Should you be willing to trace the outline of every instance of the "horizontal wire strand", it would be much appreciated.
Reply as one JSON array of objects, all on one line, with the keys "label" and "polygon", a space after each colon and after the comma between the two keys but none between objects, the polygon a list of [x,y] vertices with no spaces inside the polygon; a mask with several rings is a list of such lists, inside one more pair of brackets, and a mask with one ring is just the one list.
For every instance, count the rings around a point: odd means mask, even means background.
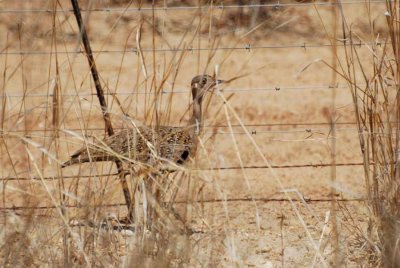
[{"label": "horizontal wire strand", "polygon": [[[200,9],[228,9],[251,8],[272,8],[277,9],[287,7],[302,7],[325,6],[329,7],[339,5],[343,5],[366,4],[365,0],[343,0],[338,3],[334,2],[321,2],[299,3],[282,3],[278,1],[274,3],[262,4],[231,5],[217,5],[187,6],[165,6],[133,8],[128,8],[124,7],[118,8],[112,7],[96,8],[86,9],[82,9],[81,12],[105,12],[109,13],[114,12],[150,12],[154,10],[163,11],[192,10],[196,11]],[[1,9],[0,13],[41,13],[66,12],[73,12],[73,9],[59,9],[55,10],[51,9],[42,9]],[[387,2],[386,0],[369,0],[368,3],[377,4],[383,4]],[[392,3],[393,0],[387,0]]]},{"label": "horizontal wire strand", "polygon": [[[252,92],[273,91],[280,92],[278,91],[295,90],[300,90],[298,91],[307,90],[329,90],[334,88],[339,89],[347,89],[349,85],[343,84],[339,84],[337,85],[315,85],[297,86],[299,87],[291,86],[269,86],[265,87],[245,88],[229,88],[222,90],[222,92],[229,93],[247,93]],[[51,98],[55,95],[51,93],[25,93],[27,94],[19,93],[5,93],[7,94],[0,95],[0,99],[7,98]],[[141,91],[137,92],[126,92],[128,90],[121,90],[125,92],[108,93],[104,93],[104,95],[109,96],[125,96],[146,95],[154,95],[154,92],[145,92]],[[57,96],[64,97],[76,97],[83,98],[92,96],[96,96],[96,93],[91,93],[62,93]],[[185,89],[169,90],[161,90],[161,94],[188,94],[191,92]]]},{"label": "horizontal wire strand", "polygon": [[[340,84],[334,85],[322,84],[320,85],[315,85],[293,86],[278,86],[280,85],[265,87],[243,88],[227,88],[221,91],[227,93],[238,93],[270,91],[276,92],[290,90],[319,90],[342,89],[347,89],[349,85],[345,84]],[[0,99],[7,98],[42,98],[46,97],[51,98],[55,95],[51,93],[25,93],[27,94],[5,93],[7,94],[0,95]],[[154,95],[154,92],[145,92],[141,91],[137,92],[127,92],[124,90],[122,90],[126,92],[104,93],[104,95],[111,96],[135,96],[136,94],[143,95]],[[64,97],[77,97],[81,98],[93,96],[96,96],[96,93],[61,93],[57,96]],[[163,94],[188,94],[191,92],[185,89],[169,90],[164,89],[160,92]],[[10,90],[11,92],[15,92],[17,90]],[[359,85],[360,87],[366,85]]]},{"label": "horizontal wire strand", "polygon": [[[289,130],[264,130],[248,129],[248,131],[251,135],[264,134],[273,134],[296,133],[319,134],[331,131],[330,128],[319,129],[305,128],[307,129]],[[8,136],[7,134],[21,133],[25,133],[23,136],[27,138],[51,138],[54,137],[50,135],[48,136],[43,135],[37,136],[32,134],[34,132],[39,132],[41,133],[46,132],[50,132],[53,130],[17,130],[5,131],[0,129],[0,133],[1,137],[6,139],[10,138],[11,139],[18,139],[18,136]],[[244,131],[232,131],[234,132],[229,131],[219,132],[208,131],[203,134],[224,135],[236,134],[240,135],[242,134],[244,135],[248,133]],[[348,131],[353,132],[357,132],[360,130],[356,128],[338,128],[337,131],[341,131],[343,132]],[[95,131],[96,129],[89,128],[84,131],[86,132]],[[73,131],[81,131],[81,129],[67,129]],[[127,129],[125,128],[113,128],[116,130]],[[104,129],[98,128],[96,131],[104,131]],[[377,135],[381,135],[385,133],[375,133]],[[30,134],[26,134],[28,131]]]},{"label": "horizontal wire strand", "polygon": [[[332,123],[324,122],[305,122],[301,123],[266,123],[246,124],[242,125],[246,127],[287,127],[310,126],[322,126],[329,125]],[[224,125],[225,124],[218,124],[216,125],[204,125],[203,128],[226,128],[230,127],[237,128],[241,128],[242,126],[241,124]],[[36,132],[50,132],[56,129],[31,129],[27,131]],[[335,125],[356,125],[356,122],[336,122]],[[3,133],[20,133],[22,132],[24,133],[28,130],[18,130],[4,131],[3,129]],[[328,129],[313,129],[307,128],[302,131],[311,132],[317,131],[330,130]],[[104,131],[104,128],[99,127],[97,128],[89,128],[86,130],[95,131]],[[68,128],[68,130],[75,131],[83,131],[79,128]],[[126,128],[120,127],[115,127],[115,129],[120,130]],[[396,122],[389,122],[392,124],[396,124]],[[178,125],[174,127],[179,127]],[[170,126],[173,127],[175,126]],[[60,130],[62,129],[57,129]]]},{"label": "horizontal wire strand", "polygon": [[[303,43],[299,44],[265,45],[255,45],[247,44],[243,46],[239,47],[234,47],[196,48],[154,48],[156,49],[144,48],[140,51],[144,53],[175,52],[181,52],[185,51],[189,52],[202,51],[215,51],[238,50],[243,50],[249,52],[253,50],[266,49],[276,49],[299,48],[303,49],[312,48],[330,48],[333,46],[339,47],[352,46],[357,46],[359,47],[376,45],[377,46],[383,46],[387,44],[386,42],[362,42],[361,40],[358,42],[354,42],[340,41],[343,43],[337,44],[313,44]],[[14,55],[20,56],[21,55],[51,55],[58,54],[56,55],[69,54],[80,54],[84,55],[84,50],[68,51],[9,51],[4,49],[0,53],[0,55],[5,55],[9,56]],[[101,53],[106,54],[111,53],[129,53],[138,54],[138,50],[135,48],[120,50],[94,50],[93,53],[96,54]]]},{"label": "horizontal wire strand", "polygon": [[[47,180],[74,179],[74,178],[85,179],[100,177],[104,177],[117,176],[117,173],[109,173],[105,174],[83,175],[67,175],[60,177],[53,176],[45,177],[6,177],[0,178],[0,181],[16,181]],[[322,168],[335,166],[340,167],[362,166],[365,164],[361,162],[350,162],[346,163],[338,163],[334,164],[328,163],[306,164],[284,165],[272,165],[271,168],[278,169],[306,168],[312,167],[313,168]],[[198,171],[213,171],[230,170],[253,169],[266,169],[270,168],[266,165],[247,165],[243,166],[236,166],[204,168],[195,168],[191,170]],[[373,166],[373,163],[368,164]]]},{"label": "horizontal wire strand", "polygon": [[[262,202],[266,203],[271,202],[290,202],[288,201],[297,202],[303,202],[303,200],[299,200],[295,198],[289,200],[286,198],[270,198],[257,197],[253,198],[238,198],[216,199],[198,200],[197,203],[210,203],[233,202]],[[303,198],[305,202],[309,203],[330,202],[334,201],[341,202],[363,202],[368,200],[365,198],[347,198],[335,199],[313,198]],[[0,211],[25,210],[34,210],[55,209],[60,207],[58,206],[34,206],[36,207],[28,206],[13,206],[11,207],[0,207]],[[63,207],[68,208],[86,208],[90,207],[94,208],[101,207],[111,207],[126,206],[126,203],[110,203],[112,204],[92,205],[63,205]],[[187,201],[175,201],[174,204],[187,204]],[[193,201],[190,202],[193,203]]]}]

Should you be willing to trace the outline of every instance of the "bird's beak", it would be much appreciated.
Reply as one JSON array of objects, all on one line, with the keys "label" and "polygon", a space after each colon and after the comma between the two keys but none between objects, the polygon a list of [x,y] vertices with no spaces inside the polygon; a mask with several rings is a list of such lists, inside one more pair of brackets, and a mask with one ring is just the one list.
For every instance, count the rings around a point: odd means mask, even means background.
[{"label": "bird's beak", "polygon": [[212,92],[215,90],[215,86],[220,84],[224,83],[224,80],[215,80],[213,84],[207,89],[207,91]]},{"label": "bird's beak", "polygon": [[225,82],[224,80],[215,80],[215,82],[214,82],[212,87],[209,89],[213,89],[213,87],[216,87],[214,86],[219,85]]}]

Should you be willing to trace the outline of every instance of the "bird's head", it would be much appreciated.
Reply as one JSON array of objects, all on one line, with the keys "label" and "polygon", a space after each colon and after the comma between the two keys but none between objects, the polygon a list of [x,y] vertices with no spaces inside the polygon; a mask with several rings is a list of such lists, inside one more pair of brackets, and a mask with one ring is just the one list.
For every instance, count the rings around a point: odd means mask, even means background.
[{"label": "bird's head", "polygon": [[192,79],[191,84],[193,99],[201,100],[204,95],[206,91],[212,92],[217,84],[220,84],[224,82],[223,80],[218,80],[214,77],[209,75],[203,74],[205,75],[200,75],[196,76]]}]

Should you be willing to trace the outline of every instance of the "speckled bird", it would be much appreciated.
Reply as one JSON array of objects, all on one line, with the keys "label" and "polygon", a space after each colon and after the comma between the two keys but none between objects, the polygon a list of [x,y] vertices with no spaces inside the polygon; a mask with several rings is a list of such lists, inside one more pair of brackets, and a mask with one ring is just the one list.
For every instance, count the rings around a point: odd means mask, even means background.
[{"label": "speckled bird", "polygon": [[97,142],[93,144],[89,144],[76,152],[71,157],[71,159],[62,164],[62,168],[78,163],[102,161],[115,161],[122,158],[121,156],[128,158],[134,162],[138,162],[147,165],[153,166],[158,159],[169,162],[171,161],[178,165],[183,165],[191,157],[195,155],[197,148],[197,138],[202,128],[202,103],[205,93],[213,91],[216,85],[222,83],[222,80],[216,80],[213,76],[207,75],[198,75],[193,78],[191,82],[191,86],[193,101],[193,109],[191,118],[187,126],[182,127],[162,126],[155,127],[143,126],[128,129],[124,129],[111,136],[107,137],[101,142]]}]

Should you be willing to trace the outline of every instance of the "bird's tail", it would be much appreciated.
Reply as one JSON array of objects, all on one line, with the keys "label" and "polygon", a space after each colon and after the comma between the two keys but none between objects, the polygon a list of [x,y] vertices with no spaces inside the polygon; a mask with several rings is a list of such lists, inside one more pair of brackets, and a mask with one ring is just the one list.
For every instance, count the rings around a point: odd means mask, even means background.
[{"label": "bird's tail", "polygon": [[86,148],[82,148],[84,149],[81,149],[72,154],[70,160],[67,161],[62,164],[61,163],[61,168],[62,168],[76,164],[84,162],[88,162],[89,161],[89,157],[88,159],[85,154],[86,150]]},{"label": "bird's tail", "polygon": [[80,163],[83,161],[78,157],[74,158],[74,157],[69,160],[61,164],[61,168],[65,168],[65,167]]},{"label": "bird's tail", "polygon": [[71,156],[71,159],[61,164],[61,168],[67,167],[72,165],[81,163],[90,162],[110,161],[115,161],[117,158],[114,157],[103,153],[99,154],[97,154],[93,153],[90,157],[88,155],[84,154],[75,154]]}]

